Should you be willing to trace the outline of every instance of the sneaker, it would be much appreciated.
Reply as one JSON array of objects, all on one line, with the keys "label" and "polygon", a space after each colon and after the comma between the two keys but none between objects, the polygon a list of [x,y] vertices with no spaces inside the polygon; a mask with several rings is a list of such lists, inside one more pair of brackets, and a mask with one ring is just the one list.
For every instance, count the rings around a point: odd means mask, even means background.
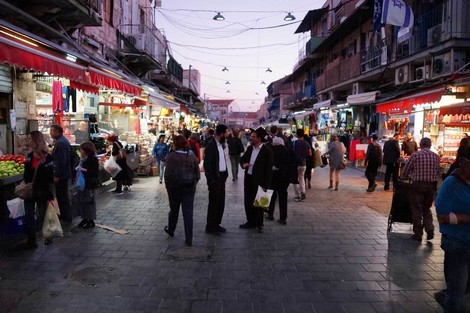
[{"label": "sneaker", "polygon": [[301,201],[301,197],[296,197],[295,196],[294,201],[299,202]]},{"label": "sneaker", "polygon": [[301,200],[305,200],[306,198],[305,193],[301,193]]},{"label": "sneaker", "polygon": [[160,180],[159,183],[162,184],[162,180]]},{"label": "sneaker", "polygon": [[172,232],[170,231],[168,226],[165,226],[164,228],[164,232],[168,234],[170,237],[174,237],[174,232]]}]

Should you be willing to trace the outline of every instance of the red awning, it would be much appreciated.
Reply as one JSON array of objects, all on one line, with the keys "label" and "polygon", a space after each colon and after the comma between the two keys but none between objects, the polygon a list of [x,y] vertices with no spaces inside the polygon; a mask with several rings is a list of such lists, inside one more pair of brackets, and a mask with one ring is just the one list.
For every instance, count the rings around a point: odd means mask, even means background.
[{"label": "red awning", "polygon": [[404,98],[398,99],[388,102],[377,105],[376,112],[386,114],[398,114],[411,113],[414,106],[426,103],[439,102],[444,92],[444,87],[440,87],[431,89],[418,93],[410,95]]},{"label": "red awning", "polygon": [[64,56],[36,47],[14,41],[0,34],[0,63],[7,63],[22,69],[32,70],[62,77],[72,80],[81,81],[85,81],[85,67],[79,65],[73,62],[66,60]]},{"label": "red awning", "polygon": [[97,87],[85,84],[79,83],[74,81],[70,81],[70,86],[71,88],[95,94],[99,94],[99,87]]},{"label": "red awning", "polygon": [[440,112],[439,115],[466,115],[470,114],[470,103],[461,103],[461,104],[449,106],[445,106],[440,108]]},{"label": "red awning", "polygon": [[101,70],[97,69],[98,68],[89,67],[89,75],[90,81],[93,85],[106,87],[110,89],[118,90],[131,95],[140,96],[142,92],[142,88],[139,86],[130,82],[128,82],[118,77]]}]

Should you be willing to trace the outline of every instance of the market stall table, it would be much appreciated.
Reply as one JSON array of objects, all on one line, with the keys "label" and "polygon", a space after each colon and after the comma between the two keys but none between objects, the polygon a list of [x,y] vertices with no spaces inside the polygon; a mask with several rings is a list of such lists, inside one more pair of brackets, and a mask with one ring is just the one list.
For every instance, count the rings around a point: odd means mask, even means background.
[{"label": "market stall table", "polygon": [[14,198],[14,189],[17,183],[21,182],[23,179],[23,174],[18,174],[20,175],[11,176],[1,179],[0,180],[0,225],[8,221],[9,211],[7,205],[7,200]]}]

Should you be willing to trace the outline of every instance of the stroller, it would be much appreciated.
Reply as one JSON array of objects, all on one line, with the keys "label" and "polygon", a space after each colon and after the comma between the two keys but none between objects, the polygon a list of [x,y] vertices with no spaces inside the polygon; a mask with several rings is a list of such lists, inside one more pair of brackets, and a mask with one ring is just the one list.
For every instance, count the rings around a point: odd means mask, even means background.
[{"label": "stroller", "polygon": [[388,220],[388,226],[387,231],[392,231],[392,224],[395,222],[412,224],[412,214],[409,199],[411,184],[409,181],[399,180],[396,186],[394,186],[394,190],[391,209]]}]

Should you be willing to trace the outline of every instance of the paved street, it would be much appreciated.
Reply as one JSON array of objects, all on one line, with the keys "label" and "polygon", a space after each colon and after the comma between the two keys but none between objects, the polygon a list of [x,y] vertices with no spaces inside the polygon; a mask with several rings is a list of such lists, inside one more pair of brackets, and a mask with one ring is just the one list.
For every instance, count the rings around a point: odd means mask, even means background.
[{"label": "paved street", "polygon": [[57,240],[50,246],[41,245],[36,251],[27,252],[1,251],[0,256],[0,312],[163,312],[283,313],[330,312],[334,313],[405,312],[443,312],[431,295],[445,286],[443,279],[443,253],[439,246],[440,234],[431,242],[416,243],[409,238],[411,231],[410,225],[396,225],[391,233],[387,234],[387,218],[390,207],[392,191],[384,191],[381,183],[375,193],[366,193],[367,183],[362,171],[349,168],[343,172],[339,191],[328,191],[328,168],[316,170],[311,191],[307,190],[307,200],[299,203],[293,201],[294,193],[289,189],[289,217],[285,226],[266,220],[264,233],[239,229],[238,225],[245,222],[243,205],[243,180],[233,183],[230,176],[227,182],[226,212],[223,223],[228,232],[219,236],[206,235],[204,231],[207,202],[206,183],[204,176],[200,181],[196,197],[193,247],[185,247],[181,215],[174,238],[168,239],[162,228],[166,225],[168,206],[164,185],[159,185],[157,177],[139,177],[131,192],[121,196],[114,196],[107,191],[99,196],[97,222],[131,232],[125,236],[99,228],[88,230],[74,229],[71,235]]}]

